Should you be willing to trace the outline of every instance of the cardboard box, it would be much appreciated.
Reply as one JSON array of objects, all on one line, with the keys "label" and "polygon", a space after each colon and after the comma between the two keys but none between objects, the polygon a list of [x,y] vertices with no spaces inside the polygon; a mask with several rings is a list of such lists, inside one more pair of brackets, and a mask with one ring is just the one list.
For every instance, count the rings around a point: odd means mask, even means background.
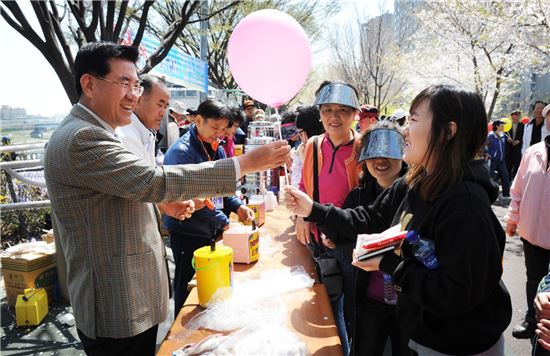
[{"label": "cardboard box", "polygon": [[257,228],[253,230],[248,226],[241,224],[232,223],[229,229],[223,232],[223,244],[232,248],[233,250],[233,263],[245,263],[247,264],[258,261],[259,257],[259,229]]},{"label": "cardboard box", "polygon": [[48,231],[44,230],[46,233],[41,235],[42,241],[44,241],[49,244],[54,242],[54,238],[55,238],[53,233],[53,229],[52,229]]},{"label": "cardboard box", "polygon": [[[247,206],[254,211],[256,224],[257,226],[258,227],[262,226],[265,222],[265,203],[262,201],[252,201],[252,200],[245,206]],[[243,224],[247,225],[251,225],[253,223],[250,221],[242,221]]]},{"label": "cardboard box", "polygon": [[17,296],[24,293],[24,290],[30,288],[44,288],[48,295],[48,300],[50,303],[54,300],[53,291],[53,287],[57,280],[56,254],[47,254],[27,253],[18,256],[17,258],[7,257],[1,257],[2,269],[8,305],[13,306],[16,304]]}]

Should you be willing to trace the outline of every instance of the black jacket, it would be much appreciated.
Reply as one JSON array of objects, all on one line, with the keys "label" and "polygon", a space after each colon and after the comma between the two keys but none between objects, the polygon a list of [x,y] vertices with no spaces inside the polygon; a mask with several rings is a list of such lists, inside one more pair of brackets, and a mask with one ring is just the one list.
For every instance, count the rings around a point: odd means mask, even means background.
[{"label": "black jacket", "polygon": [[513,132],[512,133],[512,128],[508,133],[508,135],[514,140],[519,140],[519,144],[513,146],[510,142],[506,141],[505,150],[505,154],[506,156],[510,155],[514,155],[518,156],[518,154],[520,159],[521,157],[521,152],[523,141],[524,128],[524,124],[520,122],[518,122],[516,130],[516,133],[515,137],[511,137]]},{"label": "black jacket", "polygon": [[[365,181],[362,185],[353,189],[348,195],[342,207],[343,209],[352,208],[359,206],[367,206],[373,203],[379,195],[385,191],[377,184],[375,179],[370,179]],[[355,267],[354,303],[357,308],[368,304],[367,295],[369,279],[371,273]],[[325,231],[321,228],[320,230],[324,232],[328,235],[331,232]],[[345,241],[338,240],[337,245],[339,245]]]},{"label": "black jacket", "polygon": [[[406,229],[414,229],[424,238],[434,240],[435,252],[441,266],[438,270],[427,270],[414,258],[411,247],[407,243],[403,243],[402,256],[386,254],[379,265],[382,271],[393,275],[393,280],[400,289],[396,309],[397,319],[406,334],[417,343],[441,352],[454,355],[465,355],[483,352],[495,344],[511,320],[511,302],[509,294],[501,280],[505,235],[500,223],[491,209],[491,203],[498,195],[498,190],[490,181],[488,172],[481,161],[475,161],[467,168],[462,181],[450,188],[439,198],[433,202],[424,202],[414,189],[408,189],[403,179],[397,181],[380,196],[372,206],[344,210],[315,203],[308,219],[337,232],[338,238],[350,239],[356,234],[380,231],[400,221],[403,214],[414,214]],[[337,228],[344,226],[345,230]]]}]

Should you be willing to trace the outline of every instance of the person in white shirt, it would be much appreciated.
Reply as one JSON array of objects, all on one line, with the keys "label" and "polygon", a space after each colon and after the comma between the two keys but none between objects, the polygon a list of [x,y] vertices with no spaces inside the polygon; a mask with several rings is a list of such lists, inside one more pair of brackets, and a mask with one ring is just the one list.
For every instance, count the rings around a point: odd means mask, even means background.
[{"label": "person in white shirt", "polygon": [[143,75],[140,78],[144,91],[142,95],[138,100],[137,104],[131,117],[132,122],[128,125],[117,128],[117,133],[125,146],[128,150],[147,161],[152,165],[155,165],[155,135],[168,108],[170,95],[167,87],[165,81],[161,78],[151,75]]},{"label": "person in white shirt", "polygon": [[[168,108],[170,95],[166,83],[162,78],[147,74],[140,76],[140,83],[143,88],[143,93],[139,98],[134,111],[131,116],[131,122],[129,125],[118,127],[116,133],[125,148],[146,161],[153,166],[157,165],[155,159],[156,155],[155,144],[156,132],[159,128],[162,120]],[[180,220],[190,216],[194,210],[194,204],[192,200],[181,202],[163,203],[157,204],[160,211],[165,214]]]},{"label": "person in white shirt", "polygon": [[536,101],[533,107],[534,116],[529,124],[526,124],[523,136],[522,155],[526,152],[527,148],[539,142],[542,142],[546,136],[550,135],[550,131],[549,124],[545,124],[545,118],[547,113],[548,115],[548,110],[544,110],[549,107],[545,102],[541,101]]}]

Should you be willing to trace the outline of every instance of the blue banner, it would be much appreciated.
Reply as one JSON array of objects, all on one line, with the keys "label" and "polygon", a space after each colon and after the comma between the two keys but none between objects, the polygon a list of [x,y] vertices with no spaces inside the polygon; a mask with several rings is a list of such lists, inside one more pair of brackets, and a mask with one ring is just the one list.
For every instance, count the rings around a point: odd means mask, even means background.
[{"label": "blue banner", "polygon": [[[204,92],[208,93],[208,63],[184,53],[182,50],[173,46],[164,60],[153,68],[149,73],[166,77],[166,80],[172,83]],[[138,62],[138,67],[143,67],[147,58],[158,48],[161,42],[150,36],[144,35],[139,47],[140,56]],[[131,44],[135,35],[134,30],[128,29],[121,44]]]}]

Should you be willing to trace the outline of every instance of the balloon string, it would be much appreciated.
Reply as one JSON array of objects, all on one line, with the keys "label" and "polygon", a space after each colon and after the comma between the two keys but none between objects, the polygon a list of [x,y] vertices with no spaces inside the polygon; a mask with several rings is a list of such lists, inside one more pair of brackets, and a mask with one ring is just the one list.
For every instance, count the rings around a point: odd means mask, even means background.
[{"label": "balloon string", "polygon": [[[283,139],[281,127],[282,125],[282,121],[278,111],[278,107],[275,107],[275,114],[277,115],[278,125],[279,136],[281,140]],[[286,185],[290,184],[287,167],[286,163],[283,164],[284,170],[284,176],[285,182],[284,180],[284,185]]]}]

